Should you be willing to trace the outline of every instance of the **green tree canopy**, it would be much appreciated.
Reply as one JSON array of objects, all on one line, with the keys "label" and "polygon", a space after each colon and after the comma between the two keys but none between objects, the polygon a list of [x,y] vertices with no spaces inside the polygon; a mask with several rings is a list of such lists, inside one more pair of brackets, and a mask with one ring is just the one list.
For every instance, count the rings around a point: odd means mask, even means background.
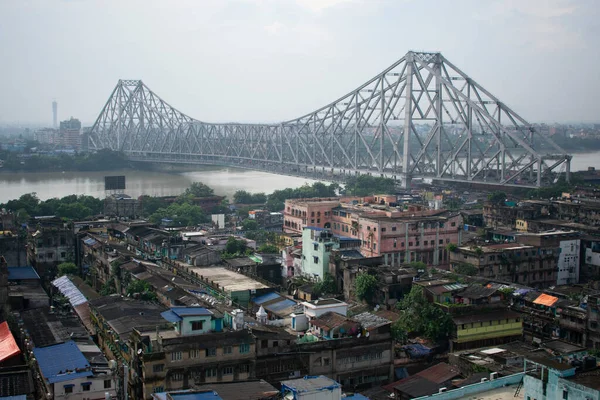
[{"label": "green tree canopy", "polygon": [[208,186],[200,182],[193,182],[190,186],[184,193],[185,196],[190,195],[194,197],[206,197],[213,196],[214,194],[214,190]]},{"label": "green tree canopy", "polygon": [[68,275],[77,275],[79,271],[79,269],[74,263],[70,262],[65,262],[60,264],[59,264],[57,268],[58,274],[59,276]]},{"label": "green tree canopy", "polygon": [[258,225],[257,221],[250,219],[245,219],[242,223],[242,229],[245,231],[255,231],[258,229]]},{"label": "green tree canopy", "polygon": [[236,239],[236,238],[232,236],[228,238],[225,248],[225,252],[232,255],[236,254],[240,255],[245,253],[247,249],[246,243],[244,240]]},{"label": "green tree canopy", "polygon": [[506,200],[507,196],[505,192],[498,191],[494,191],[494,192],[488,194],[488,200],[491,202],[495,204],[504,204],[505,200]]},{"label": "green tree canopy", "polygon": [[356,295],[359,299],[371,302],[377,288],[378,282],[376,276],[365,273],[361,273],[356,277],[354,285]]},{"label": "green tree canopy", "polygon": [[267,197],[265,193],[257,193],[253,194],[247,191],[243,190],[239,190],[235,192],[233,197],[234,203],[249,204],[263,204],[267,201]]},{"label": "green tree canopy", "polygon": [[392,325],[392,333],[397,341],[405,341],[409,333],[420,335],[432,340],[437,341],[446,339],[450,333],[453,327],[452,321],[450,315],[445,312],[440,308],[428,302],[423,293],[423,289],[421,286],[413,285],[410,292],[396,305],[401,317]]},{"label": "green tree canopy", "polygon": [[192,226],[207,222],[209,222],[209,217],[204,212],[201,207],[187,203],[180,204],[174,203],[165,208],[160,208],[150,216],[151,222],[159,224],[163,218],[172,220],[174,225],[179,226]]},{"label": "green tree canopy", "polygon": [[361,175],[357,176],[352,176],[347,179],[345,187],[345,194],[359,196],[367,196],[375,194],[384,194],[395,193],[395,181],[390,178],[376,177],[368,175]]},{"label": "green tree canopy", "polygon": [[337,286],[335,281],[333,277],[329,273],[325,273],[324,278],[318,282],[313,286],[313,291],[316,296],[320,296],[326,294],[334,294],[338,292]]},{"label": "green tree canopy", "polygon": [[265,243],[259,247],[257,251],[260,253],[271,254],[278,254],[279,252],[279,248],[276,246],[272,244],[269,244]]}]

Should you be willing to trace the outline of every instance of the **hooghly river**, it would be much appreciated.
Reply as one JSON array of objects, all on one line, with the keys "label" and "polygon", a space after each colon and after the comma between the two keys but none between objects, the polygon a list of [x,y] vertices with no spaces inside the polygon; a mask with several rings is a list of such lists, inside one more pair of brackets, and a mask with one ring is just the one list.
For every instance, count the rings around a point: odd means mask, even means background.
[{"label": "hooghly river", "polygon": [[[270,193],[275,190],[291,187],[298,187],[306,183],[311,183],[311,180],[242,169],[219,167],[199,166],[194,172],[170,173],[137,170],[82,172],[16,173],[0,172],[0,203],[17,198],[26,193],[36,192],[39,198],[43,200],[54,197],[61,197],[72,194],[84,194],[104,198],[104,175],[125,175],[127,188],[125,192],[134,197],[144,194],[160,196],[177,195],[183,192],[192,182],[199,181],[204,183],[213,188],[216,194],[232,197],[236,190],[245,190],[253,193],[260,192]],[[584,170],[591,166],[600,169],[600,152],[575,153],[572,160],[572,171]]]},{"label": "hooghly river", "polygon": [[195,172],[171,173],[136,170],[81,172],[13,173],[5,172],[0,173],[0,203],[17,198],[26,193],[36,192],[39,198],[43,200],[55,197],[61,197],[73,194],[82,194],[105,198],[104,183],[104,175],[124,175],[126,179],[126,193],[133,197],[144,194],[158,196],[179,195],[193,182],[199,181],[213,188],[217,195],[225,195],[231,198],[237,190],[245,190],[252,193],[262,192],[269,193],[273,191],[290,187],[296,188],[312,180],[241,169],[221,167],[207,167],[199,166]]}]

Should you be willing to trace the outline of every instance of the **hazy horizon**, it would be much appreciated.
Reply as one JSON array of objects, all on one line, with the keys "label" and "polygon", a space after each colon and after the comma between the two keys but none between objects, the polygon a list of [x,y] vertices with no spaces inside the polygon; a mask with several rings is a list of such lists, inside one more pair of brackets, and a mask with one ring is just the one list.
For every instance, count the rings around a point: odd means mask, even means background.
[{"label": "hazy horizon", "polygon": [[4,57],[0,82],[0,124],[52,125],[52,100],[58,101],[59,120],[77,117],[87,126],[92,125],[119,79],[142,79],[149,88],[174,107],[192,117],[209,122],[274,122],[292,119],[319,108],[360,85],[412,50],[439,51],[449,60],[528,121],[552,123],[592,123],[600,121],[600,51],[600,3],[595,0],[560,0],[428,1],[406,0],[248,0],[164,2],[156,0],[146,1],[41,0],[0,2],[0,42]]}]

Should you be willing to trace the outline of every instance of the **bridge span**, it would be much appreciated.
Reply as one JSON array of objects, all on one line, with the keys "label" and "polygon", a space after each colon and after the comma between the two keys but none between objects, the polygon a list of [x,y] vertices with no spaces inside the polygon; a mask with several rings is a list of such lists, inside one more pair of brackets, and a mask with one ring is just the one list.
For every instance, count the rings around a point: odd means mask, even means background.
[{"label": "bridge span", "polygon": [[275,124],[209,123],[200,121],[183,114],[156,95],[140,80],[120,80],[96,120],[89,134],[89,146],[91,151],[106,148],[123,152],[134,161],[221,165],[254,169],[283,174],[335,180],[351,175],[365,174],[392,177],[408,188],[412,178],[436,179],[440,181],[528,187],[537,187],[552,184],[561,172],[569,179],[571,157],[547,135],[521,117],[438,53],[408,52],[404,57],[359,87],[329,104],[299,118]]}]

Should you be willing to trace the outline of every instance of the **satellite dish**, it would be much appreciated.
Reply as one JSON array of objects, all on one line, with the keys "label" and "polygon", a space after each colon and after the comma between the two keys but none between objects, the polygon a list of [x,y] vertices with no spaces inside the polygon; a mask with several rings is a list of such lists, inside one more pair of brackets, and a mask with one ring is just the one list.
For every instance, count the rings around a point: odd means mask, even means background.
[{"label": "satellite dish", "polygon": [[361,337],[361,333],[357,333],[359,334],[355,337],[360,338]]},{"label": "satellite dish", "polygon": [[141,355],[143,351],[141,350],[143,349],[138,349],[137,354],[140,355]]},{"label": "satellite dish", "polygon": [[365,337],[369,337],[370,336],[370,332],[367,331],[365,335]]}]

